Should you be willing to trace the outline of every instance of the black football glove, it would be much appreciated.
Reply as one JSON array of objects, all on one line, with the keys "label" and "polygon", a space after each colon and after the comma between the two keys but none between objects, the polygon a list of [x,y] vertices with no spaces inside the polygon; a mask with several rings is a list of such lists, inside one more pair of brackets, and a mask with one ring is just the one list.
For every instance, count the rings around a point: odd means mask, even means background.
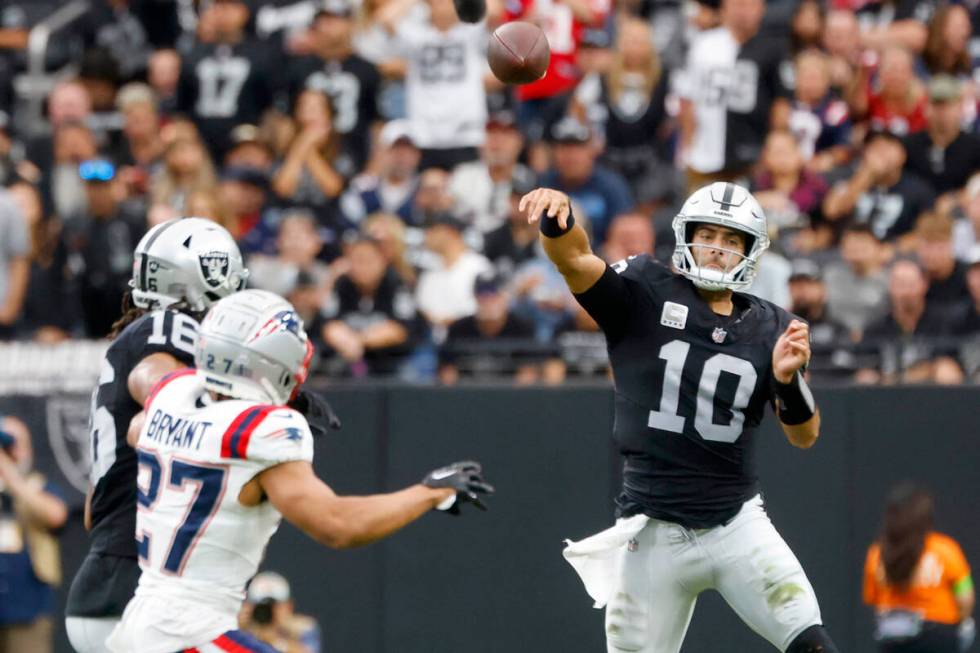
[{"label": "black football glove", "polygon": [[458,17],[462,22],[469,23],[477,23],[484,19],[486,14],[486,0],[454,0],[454,4]]},{"label": "black football glove", "polygon": [[455,495],[436,508],[457,516],[460,512],[460,502],[469,501],[481,510],[488,510],[477,495],[482,494],[494,494],[494,488],[483,478],[481,465],[473,461],[462,461],[440,468],[429,473],[422,481],[423,485],[434,488],[451,488],[457,491]]},{"label": "black football glove", "polygon": [[329,430],[338,430],[342,427],[340,420],[326,399],[319,394],[305,389],[301,389],[289,406],[303,415],[307,420],[314,438],[326,436]]}]

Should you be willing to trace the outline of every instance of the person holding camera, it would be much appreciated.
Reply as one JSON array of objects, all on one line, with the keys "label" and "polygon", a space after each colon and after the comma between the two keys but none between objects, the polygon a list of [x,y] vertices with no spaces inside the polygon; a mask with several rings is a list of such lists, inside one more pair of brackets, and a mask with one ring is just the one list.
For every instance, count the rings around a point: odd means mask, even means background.
[{"label": "person holding camera", "polygon": [[281,575],[275,572],[267,571],[256,575],[249,585],[240,620],[242,629],[247,631],[260,640],[285,653],[320,653],[320,632],[318,624],[312,617],[295,614],[288,581]]},{"label": "person holding camera", "polygon": [[29,430],[21,420],[8,416],[0,416],[0,653],[51,653],[52,648],[54,589],[61,581],[60,549],[55,532],[67,521],[68,508],[58,489],[37,472],[32,471],[33,457]]}]

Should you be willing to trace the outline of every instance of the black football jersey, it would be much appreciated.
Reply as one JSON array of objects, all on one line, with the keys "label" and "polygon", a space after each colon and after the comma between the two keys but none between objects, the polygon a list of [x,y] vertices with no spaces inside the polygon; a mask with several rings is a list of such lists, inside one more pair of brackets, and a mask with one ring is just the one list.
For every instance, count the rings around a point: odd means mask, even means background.
[{"label": "black football jersey", "polygon": [[776,341],[793,316],[771,303],[744,293],[733,293],[734,312],[729,317],[714,313],[689,280],[654,261],[648,254],[615,264],[591,289],[575,297],[604,330],[615,382],[615,437],[625,460],[623,489],[617,503],[621,515],[642,513],[697,529],[723,524],[735,515],[744,502],[759,491],[752,456],[755,432],[773,395],[771,360]]},{"label": "black football jersey", "polygon": [[191,366],[198,328],[197,320],[182,313],[160,310],[144,315],[132,323],[112,342],[103,360],[98,385],[93,392],[89,428],[89,440],[91,467],[89,480],[93,490],[91,504],[92,518],[92,552],[135,558],[137,553],[135,538],[137,462],[135,452],[127,443],[126,436],[130,421],[142,408],[130,395],[127,383],[130,372],[144,358],[155,353],[166,353]]},{"label": "black football jersey", "polygon": [[197,125],[205,142],[219,163],[222,155],[230,146],[230,133],[237,125],[245,123],[258,124],[264,111],[272,105],[278,86],[277,82],[282,76],[277,70],[278,65],[274,50],[259,40],[247,40],[234,45],[198,43],[183,61],[177,91],[178,111],[191,117]]}]

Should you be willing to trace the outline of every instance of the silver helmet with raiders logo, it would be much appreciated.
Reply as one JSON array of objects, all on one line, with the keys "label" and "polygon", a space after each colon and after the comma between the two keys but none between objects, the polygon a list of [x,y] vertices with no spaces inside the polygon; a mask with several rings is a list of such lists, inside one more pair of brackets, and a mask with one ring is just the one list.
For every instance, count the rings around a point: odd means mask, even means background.
[{"label": "silver helmet with raiders logo", "polygon": [[191,312],[202,312],[221,299],[244,288],[248,277],[241,253],[230,233],[216,222],[202,218],[188,217],[168,221],[155,226],[141,240],[134,251],[133,274],[130,283],[133,302],[136,306],[148,309],[163,308],[182,302]]}]

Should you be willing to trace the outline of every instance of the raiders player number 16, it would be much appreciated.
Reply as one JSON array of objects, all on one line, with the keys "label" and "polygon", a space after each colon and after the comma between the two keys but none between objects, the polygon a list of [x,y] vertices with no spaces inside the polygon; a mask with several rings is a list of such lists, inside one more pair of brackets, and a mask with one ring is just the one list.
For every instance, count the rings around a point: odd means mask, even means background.
[{"label": "raiders player number 16", "polygon": [[671,270],[643,254],[610,266],[592,253],[585,230],[575,224],[567,195],[550,189],[537,189],[522,198],[520,206],[531,222],[540,220],[542,245],[578,300],[604,331],[615,381],[615,436],[625,460],[622,491],[617,500],[618,521],[612,529],[568,546],[563,553],[582,578],[597,607],[606,606],[606,641],[609,652],[678,653],[700,593],[715,588],[753,630],[787,653],[837,653],[823,626],[815,594],[801,566],[767,517],[752,464],[753,440],[767,403],[774,402],[782,428],[790,442],[805,449],[818,438],[820,417],[802,374],[810,355],[808,326],[771,303],[742,292],[754,280],[759,258],[769,245],[764,212],[746,189],[719,181],[691,194],[673,223],[676,241]]}]

